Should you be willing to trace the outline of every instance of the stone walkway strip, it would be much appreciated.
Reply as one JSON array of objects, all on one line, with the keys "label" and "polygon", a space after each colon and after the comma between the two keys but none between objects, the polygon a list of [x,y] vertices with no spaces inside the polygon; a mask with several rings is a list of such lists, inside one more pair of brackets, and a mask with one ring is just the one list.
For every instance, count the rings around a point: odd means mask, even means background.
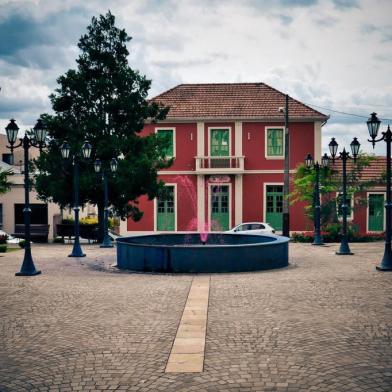
[{"label": "stone walkway strip", "polygon": [[195,276],[192,282],[188,297],[174,342],[167,364],[165,372],[170,373],[203,372],[207,320],[210,280],[210,276]]}]

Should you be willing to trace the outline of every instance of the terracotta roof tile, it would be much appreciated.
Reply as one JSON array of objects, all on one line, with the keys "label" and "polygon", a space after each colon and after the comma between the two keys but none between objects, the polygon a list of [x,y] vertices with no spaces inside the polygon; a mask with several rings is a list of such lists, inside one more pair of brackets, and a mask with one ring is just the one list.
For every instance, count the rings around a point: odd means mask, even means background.
[{"label": "terracotta roof tile", "polygon": [[[151,101],[158,102],[170,107],[168,119],[270,119],[283,120],[283,115],[278,112],[278,107],[285,107],[285,94],[263,83],[223,83],[221,84],[181,84],[151,99]],[[289,100],[289,118],[292,120],[315,120],[326,121],[329,117],[290,97]]]},{"label": "terracotta roof tile", "polygon": [[[361,173],[360,180],[361,181],[365,182],[369,181],[373,181],[382,177],[386,172],[386,156],[376,156],[371,162],[369,166],[365,167]],[[342,170],[342,160],[336,160],[334,164],[333,168],[339,172],[343,171]],[[353,160],[349,160],[347,163],[347,173],[351,170],[354,164]]]}]

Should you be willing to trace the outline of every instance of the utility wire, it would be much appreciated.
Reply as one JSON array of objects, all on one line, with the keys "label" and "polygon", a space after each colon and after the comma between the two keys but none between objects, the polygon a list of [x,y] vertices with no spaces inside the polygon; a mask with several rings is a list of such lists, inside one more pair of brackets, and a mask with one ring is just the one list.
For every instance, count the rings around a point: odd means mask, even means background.
[{"label": "utility wire", "polygon": [[[352,113],[340,111],[328,108],[313,104],[307,103],[305,103],[306,105],[315,107],[332,112],[340,114],[352,116],[361,118],[365,118],[368,119],[369,117],[369,115],[366,116]],[[392,122],[392,119],[384,118],[379,118],[381,119],[379,120]]]}]

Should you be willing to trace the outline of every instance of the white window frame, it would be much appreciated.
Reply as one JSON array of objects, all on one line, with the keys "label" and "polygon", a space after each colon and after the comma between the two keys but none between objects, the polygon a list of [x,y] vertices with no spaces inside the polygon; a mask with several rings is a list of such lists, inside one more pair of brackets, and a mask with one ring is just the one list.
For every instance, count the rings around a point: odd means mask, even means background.
[{"label": "white window frame", "polygon": [[386,200],[386,192],[380,191],[375,191],[373,192],[367,192],[366,196],[367,198],[366,220],[366,233],[381,233],[386,230],[386,218],[385,207],[384,209],[383,230],[381,231],[369,231],[369,195],[383,195],[384,197],[384,204]]},{"label": "white window frame", "polygon": [[[349,215],[347,215],[347,221],[353,221],[354,217],[354,194],[352,194],[351,197],[350,202],[350,206],[351,214]],[[335,198],[336,204],[336,213],[339,221],[341,221],[343,220],[343,216],[339,216],[338,211],[338,198],[341,193],[342,196],[342,192],[336,192],[336,200]]]},{"label": "white window frame", "polygon": [[208,156],[211,156],[211,130],[228,130],[229,132],[229,156],[232,156],[232,127],[228,126],[211,126],[213,127],[208,127]]},{"label": "white window frame", "polygon": [[[177,197],[177,183],[165,183],[165,186],[174,186],[174,223],[175,225],[174,232],[177,232],[177,210],[178,206]],[[154,198],[154,232],[158,232],[157,229],[157,198]],[[164,233],[170,232],[169,233],[172,231],[158,231]]]},{"label": "white window frame", "polygon": [[166,131],[164,130],[170,130],[172,131],[173,145],[173,155],[168,155],[165,157],[170,158],[175,158],[176,156],[176,128],[174,127],[155,127],[155,131],[156,135],[160,130]]},{"label": "white window frame", "polygon": [[[275,160],[280,160],[284,159],[285,149],[285,130],[284,126],[266,126],[265,129],[265,158],[270,160],[277,159]],[[277,156],[272,156],[268,155],[268,140],[267,136],[268,134],[268,130],[274,130],[276,129],[281,129],[283,133],[283,155]]]},{"label": "white window frame", "polygon": [[208,183],[208,225],[210,232],[211,230],[211,220],[212,208],[211,198],[212,192],[211,187],[216,186],[228,186],[229,194],[229,227],[229,231],[232,227],[232,184],[228,182],[220,183]]}]

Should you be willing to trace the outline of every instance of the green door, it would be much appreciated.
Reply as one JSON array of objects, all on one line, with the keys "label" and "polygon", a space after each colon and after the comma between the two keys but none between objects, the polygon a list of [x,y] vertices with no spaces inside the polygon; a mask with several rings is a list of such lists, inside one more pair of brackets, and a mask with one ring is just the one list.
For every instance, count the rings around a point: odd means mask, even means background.
[{"label": "green door", "polygon": [[158,197],[157,202],[157,231],[175,231],[175,215],[174,186],[166,186],[163,194]]},{"label": "green door", "polygon": [[368,231],[384,231],[384,194],[369,194],[369,204],[368,209],[369,213],[368,220]]},{"label": "green door", "polygon": [[265,221],[271,225],[271,226],[277,230],[282,230],[282,223],[283,201],[283,186],[279,185],[268,185],[266,188],[266,214]]},{"label": "green door", "polygon": [[[224,157],[230,155],[229,138],[229,129],[210,129],[210,155],[213,157]],[[211,159],[211,167],[214,168],[221,168],[219,167],[226,168],[229,163],[229,159]]]},{"label": "green door", "polygon": [[211,191],[211,231],[224,231],[229,229],[229,186],[225,185],[220,185],[218,186],[212,186]]}]

